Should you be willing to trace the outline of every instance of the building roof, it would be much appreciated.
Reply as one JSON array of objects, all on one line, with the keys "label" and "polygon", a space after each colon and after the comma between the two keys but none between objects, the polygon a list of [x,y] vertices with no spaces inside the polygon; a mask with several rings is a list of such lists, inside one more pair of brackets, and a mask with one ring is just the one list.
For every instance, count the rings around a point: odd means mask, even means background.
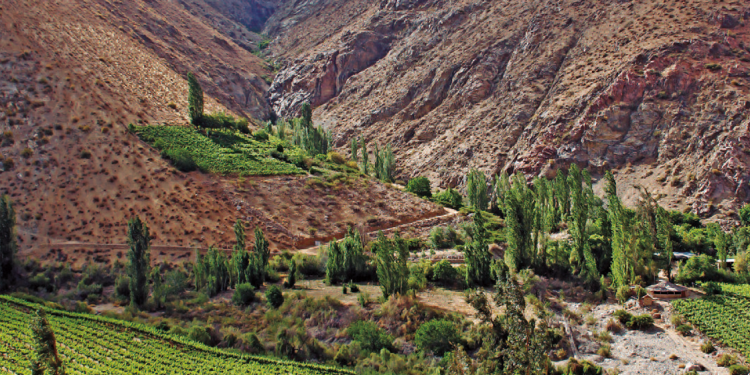
[{"label": "building roof", "polygon": [[680,292],[687,291],[688,288],[668,282],[662,282],[651,286],[645,288],[649,291],[658,292]]}]

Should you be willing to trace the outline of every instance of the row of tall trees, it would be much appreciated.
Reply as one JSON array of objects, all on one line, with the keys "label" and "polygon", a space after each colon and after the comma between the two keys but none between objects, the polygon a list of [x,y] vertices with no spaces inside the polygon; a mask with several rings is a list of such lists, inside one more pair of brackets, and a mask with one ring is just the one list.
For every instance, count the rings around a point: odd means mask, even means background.
[{"label": "row of tall trees", "polygon": [[[391,144],[386,145],[382,150],[376,143],[373,157],[375,158],[373,168],[376,178],[385,182],[391,182],[395,181],[395,172],[396,164],[394,155]],[[361,172],[369,176],[370,172],[369,154],[364,138],[352,138],[350,146],[352,156],[352,160],[358,163],[360,162],[360,148],[361,150]]]},{"label": "row of tall trees", "polygon": [[312,120],[312,109],[309,103],[303,103],[301,111],[301,120],[293,122],[293,143],[306,151],[309,155],[314,156],[321,154],[326,155],[329,151],[332,145],[332,136],[330,131],[326,131],[321,127],[314,127]]}]

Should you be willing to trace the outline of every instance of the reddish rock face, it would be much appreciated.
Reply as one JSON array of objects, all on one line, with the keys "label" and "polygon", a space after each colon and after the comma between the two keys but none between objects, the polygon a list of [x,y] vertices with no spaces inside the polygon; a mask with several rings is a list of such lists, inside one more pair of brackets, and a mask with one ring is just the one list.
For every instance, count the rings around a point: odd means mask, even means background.
[{"label": "reddish rock face", "polygon": [[336,143],[345,153],[349,138],[362,136],[373,144],[393,143],[403,178],[426,174],[438,186],[460,186],[469,168],[479,168],[489,173],[520,171],[529,176],[540,174],[549,176],[573,163],[599,174],[608,169],[623,169],[616,175],[626,188],[637,183],[669,196],[662,202],[673,209],[690,209],[706,215],[732,211],[750,195],[747,167],[750,162],[748,135],[750,103],[750,6],[735,4],[732,8],[707,0],[674,3],[569,1],[493,1],[319,0],[284,5],[284,11],[273,16],[266,27],[275,37],[272,53],[287,64],[273,83],[269,96],[274,110],[285,117],[295,115],[302,102],[309,101],[315,106],[314,119],[335,131]]}]

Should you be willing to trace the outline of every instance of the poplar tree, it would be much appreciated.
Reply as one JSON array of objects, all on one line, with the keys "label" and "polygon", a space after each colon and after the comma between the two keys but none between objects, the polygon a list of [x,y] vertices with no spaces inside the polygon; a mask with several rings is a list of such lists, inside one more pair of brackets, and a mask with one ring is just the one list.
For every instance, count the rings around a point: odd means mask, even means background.
[{"label": "poplar tree", "polygon": [[362,171],[365,175],[369,175],[369,155],[367,149],[367,145],[364,138],[361,138],[360,141],[361,141],[362,155]]},{"label": "poplar tree", "polygon": [[147,300],[149,292],[148,285],[148,276],[150,272],[150,239],[149,230],[146,224],[141,221],[138,216],[128,221],[128,243],[130,247],[128,254],[128,267],[130,295],[132,306],[141,307]]},{"label": "poplar tree", "polygon": [[246,249],[246,238],[243,223],[238,219],[234,225],[234,229],[236,240],[234,247],[231,261],[232,267],[232,272],[235,277],[234,284],[236,285],[250,282],[250,275],[253,271],[249,268],[251,261],[251,256]]},{"label": "poplar tree", "polygon": [[355,162],[359,162],[359,161],[358,151],[359,143],[356,138],[353,137],[351,140],[351,148],[352,160]]},{"label": "poplar tree", "polygon": [[36,311],[31,326],[34,341],[33,344],[34,356],[31,362],[31,375],[65,375],[62,359],[59,356],[56,346],[56,341],[55,336],[46,318],[46,313],[42,308]]},{"label": "poplar tree", "polygon": [[466,266],[466,283],[470,286],[492,286],[492,274],[491,270],[492,262],[492,256],[489,250],[487,234],[484,226],[485,220],[479,210],[474,216],[472,239],[471,243],[467,245],[464,251]]},{"label": "poplar tree", "polygon": [[379,283],[384,297],[388,299],[391,295],[398,294],[404,295],[408,290],[408,281],[409,275],[408,260],[409,252],[405,241],[401,238],[398,232],[393,240],[385,237],[382,231],[378,235],[378,239],[373,246],[373,250],[376,254],[377,272]]},{"label": "poplar tree", "polygon": [[254,234],[255,236],[255,243],[254,250],[257,255],[258,260],[260,261],[263,269],[267,266],[270,256],[270,252],[269,245],[262,231],[259,227],[256,227]]},{"label": "poplar tree", "polygon": [[608,199],[610,220],[612,224],[612,264],[611,269],[614,287],[629,286],[632,280],[632,266],[629,261],[629,250],[633,245],[635,237],[632,232],[623,206],[617,195],[617,189],[616,182],[612,174],[609,170],[605,175],[606,185],[604,189]]},{"label": "poplar tree", "polygon": [[672,280],[673,244],[671,238],[671,234],[673,227],[666,210],[660,207],[657,209],[657,235],[662,254],[661,254],[664,259],[664,268],[671,283]]},{"label": "poplar tree", "polygon": [[484,173],[476,169],[471,169],[467,177],[467,195],[470,205],[477,210],[487,210],[489,202],[487,188],[487,179]]},{"label": "poplar tree", "polygon": [[194,74],[191,71],[187,76],[189,91],[188,101],[189,115],[192,124],[196,126],[200,125],[204,110],[204,95],[200,84]]},{"label": "poplar tree", "polygon": [[16,237],[16,215],[11,201],[9,195],[3,195],[0,199],[0,291],[9,286],[15,262],[15,257],[18,247]]},{"label": "poplar tree", "polygon": [[568,216],[570,212],[570,205],[569,190],[566,177],[564,171],[558,169],[558,171],[553,184],[554,188],[557,211],[557,217],[558,221],[566,221]]}]

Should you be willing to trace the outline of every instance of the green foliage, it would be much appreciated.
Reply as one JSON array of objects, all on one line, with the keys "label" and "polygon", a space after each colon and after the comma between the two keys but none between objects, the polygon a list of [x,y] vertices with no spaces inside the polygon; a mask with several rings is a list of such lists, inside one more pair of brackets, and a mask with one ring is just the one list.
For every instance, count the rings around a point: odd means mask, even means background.
[{"label": "green foliage", "polygon": [[248,306],[256,300],[255,289],[251,284],[247,283],[244,283],[235,285],[235,291],[232,298],[232,303],[239,306]]},{"label": "green foliage", "polygon": [[321,127],[314,127],[312,120],[312,110],[309,103],[303,103],[301,111],[302,117],[300,121],[294,122],[293,131],[293,143],[303,149],[311,156],[322,155],[327,155],[332,144],[332,137],[330,131],[326,131]]},{"label": "green foliage", "polygon": [[378,239],[373,245],[373,251],[376,255],[377,273],[379,283],[384,297],[387,298],[395,294],[399,294],[404,295],[408,289],[409,269],[407,264],[409,255],[408,248],[404,239],[397,233],[394,239],[388,239],[381,231],[378,235]]},{"label": "green foliage", "polygon": [[487,179],[484,173],[475,169],[471,169],[467,177],[467,195],[470,206],[477,210],[487,210],[489,201],[487,187]]},{"label": "green foliage", "polygon": [[463,281],[459,279],[459,274],[449,261],[445,259],[438,261],[433,267],[432,270],[432,280],[445,286],[453,285],[457,283],[461,283]]},{"label": "green foliage", "polygon": [[204,98],[202,89],[197,79],[192,73],[188,73],[187,78],[189,89],[188,99],[189,111],[189,116],[193,125],[199,125],[203,117],[204,105]]},{"label": "green foliage", "polygon": [[163,153],[164,156],[170,159],[173,163],[176,169],[183,172],[190,172],[198,169],[198,166],[195,161],[191,153],[184,149],[166,149]]},{"label": "green foliage", "polygon": [[360,343],[363,350],[374,352],[378,352],[383,349],[392,350],[393,337],[377,326],[376,322],[370,321],[356,321],[349,326],[346,331],[349,336],[354,340]]},{"label": "green foliage", "polygon": [[0,198],[0,291],[10,287],[15,263],[15,257],[18,250],[18,246],[16,236],[16,217],[12,202],[8,195],[3,194]]},{"label": "green foliage", "polygon": [[725,353],[718,357],[717,362],[718,365],[724,367],[728,367],[737,364],[737,360],[735,356]]},{"label": "green foliage", "polygon": [[631,297],[632,293],[630,287],[626,285],[624,285],[617,288],[616,297],[619,303],[623,304]]},{"label": "green foliage", "polygon": [[724,281],[728,279],[731,280],[731,277],[727,274],[718,270],[713,259],[707,255],[703,254],[698,256],[693,257],[681,263],[676,277],[676,281],[681,284],[690,284],[700,280],[701,281]]},{"label": "green foliage", "polygon": [[351,152],[351,158],[354,162],[358,162],[359,160],[358,152],[359,147],[359,143],[357,139],[353,137],[351,140],[351,146],[350,144]]},{"label": "green foliage", "polygon": [[735,364],[736,365],[732,365],[729,367],[729,371],[730,375],[747,375],[750,371],[746,366]]},{"label": "green foliage", "polygon": [[269,139],[269,133],[265,130],[261,129],[253,133],[253,137],[256,141],[263,142],[267,142]]},{"label": "green foliage", "polygon": [[706,340],[701,346],[701,351],[707,354],[709,354],[715,351],[715,348],[713,344],[710,340]]},{"label": "green foliage", "polygon": [[[258,142],[253,138],[227,129],[211,130],[202,132],[193,128],[177,126],[136,126],[135,131],[141,139],[151,144],[172,160],[176,152],[182,153],[183,157],[190,157],[199,170],[220,174],[265,175],[296,174],[302,173],[301,169],[290,163],[269,156],[283,141],[273,137],[269,142]],[[292,157],[300,157],[304,152],[296,147],[285,151],[284,155]]]},{"label": "green foliage", "polygon": [[34,338],[33,343],[34,355],[31,365],[31,375],[64,375],[65,373],[62,360],[58,354],[55,336],[46,317],[46,312],[42,309],[38,309],[32,322],[31,329]]},{"label": "green foliage", "polygon": [[574,358],[570,358],[567,363],[565,367],[561,371],[563,375],[604,375],[604,370],[600,367],[586,360],[578,360]]},{"label": "green foliage", "polygon": [[692,332],[692,326],[685,324],[683,324],[676,327],[676,331],[683,335],[686,335]]},{"label": "green foliage", "polygon": [[293,261],[290,264],[288,276],[283,285],[285,288],[292,289],[295,287],[296,281],[298,276],[297,275],[297,263]]},{"label": "green foliage", "polygon": [[395,158],[392,149],[391,144],[388,144],[381,152],[376,144],[374,153],[375,159],[375,170],[376,178],[385,182],[393,182],[395,179]]},{"label": "green foliage", "polygon": [[614,317],[618,319],[620,323],[625,324],[627,324],[632,318],[634,316],[625,310],[620,309],[620,310],[615,311],[613,314]]},{"label": "green foliage", "polygon": [[[130,322],[89,314],[81,314],[57,310],[47,310],[47,319],[56,334],[57,343],[64,347],[65,371],[71,374],[135,374],[152,375],[163,374],[166,368],[175,373],[217,373],[229,375],[252,374],[283,374],[314,375],[355,374],[352,371],[313,364],[285,361],[208,347],[185,336],[170,334],[159,328],[144,324]],[[2,364],[10,373],[29,374],[33,357],[34,337],[31,327],[34,313],[40,306],[0,294],[0,322],[4,327],[11,326],[12,330],[0,329],[0,340],[5,348]],[[251,343],[253,334],[241,335],[242,346],[256,353],[263,351],[258,342]],[[195,332],[206,339],[200,331],[210,332],[199,325]],[[112,348],[120,348],[114,357]],[[209,337],[210,344],[215,344]]]},{"label": "green foliage", "polygon": [[364,249],[359,235],[351,227],[342,241],[331,241],[327,250],[328,258],[326,266],[326,281],[330,284],[334,284],[343,283],[354,280],[360,280],[368,274],[367,269],[367,263],[369,259],[364,253]]},{"label": "green foliage", "polygon": [[[211,114],[203,115],[198,123],[199,127],[205,129],[226,129],[234,131],[238,131],[245,134],[249,134],[249,121],[244,118],[235,119],[234,117],[223,112],[217,112]],[[267,142],[267,133],[265,139]]]},{"label": "green foliage", "polygon": [[430,246],[434,249],[446,249],[454,247],[456,244],[461,243],[457,232],[450,223],[447,227],[433,227],[430,232],[429,236]]},{"label": "green foliage", "polygon": [[193,269],[194,283],[197,290],[203,290],[210,298],[228,289],[231,283],[229,262],[224,254],[220,251],[213,247],[209,247],[207,254],[202,257],[197,249],[195,253],[196,260]]},{"label": "green foliage", "polygon": [[447,352],[452,350],[454,346],[460,342],[460,336],[454,323],[446,320],[430,320],[419,327],[415,334],[415,343],[420,350],[433,352],[436,356],[442,356]]},{"label": "green foliage", "polygon": [[410,179],[406,187],[406,191],[413,193],[420,197],[425,198],[431,198],[432,196],[431,188],[429,179],[420,176]]},{"label": "green foliage", "polygon": [[369,155],[367,149],[367,145],[364,138],[361,138],[362,158],[362,163],[361,165],[362,173],[369,176]]},{"label": "green foliage", "polygon": [[739,210],[738,214],[744,226],[750,226],[750,204],[746,204]]},{"label": "green foliage", "polygon": [[485,220],[481,211],[477,211],[474,215],[474,220],[472,229],[472,241],[465,247],[464,251],[466,267],[466,284],[469,286],[489,286],[493,283],[491,270],[492,264],[492,255],[489,250],[487,234],[484,226]]},{"label": "green foliage", "polygon": [[130,291],[130,301],[133,306],[140,307],[146,302],[149,293],[148,280],[148,276],[150,272],[150,238],[148,226],[137,216],[128,221],[128,229],[127,234],[129,247],[127,268],[130,281],[129,287]]},{"label": "green foliage", "polygon": [[632,329],[645,329],[653,326],[654,321],[650,314],[644,314],[643,315],[633,316],[626,322],[626,327]]},{"label": "green foliage", "polygon": [[445,190],[435,194],[432,199],[434,202],[453,209],[457,210],[463,208],[463,196],[459,192],[451,188]]},{"label": "green foliage", "polygon": [[271,307],[275,308],[279,308],[284,302],[284,297],[282,292],[280,288],[276,285],[272,285],[266,290],[265,295],[267,302]]},{"label": "green foliage", "polygon": [[477,317],[490,328],[482,334],[482,350],[487,351],[487,360],[482,364],[484,373],[498,373],[511,374],[524,373],[539,374],[547,372],[551,363],[547,352],[562,338],[549,328],[544,320],[537,322],[533,320],[527,320],[524,314],[526,304],[521,287],[506,273],[498,279],[497,290],[494,299],[499,311],[503,311],[503,315],[494,315],[485,293],[476,290],[466,292],[466,300],[477,312]]}]

